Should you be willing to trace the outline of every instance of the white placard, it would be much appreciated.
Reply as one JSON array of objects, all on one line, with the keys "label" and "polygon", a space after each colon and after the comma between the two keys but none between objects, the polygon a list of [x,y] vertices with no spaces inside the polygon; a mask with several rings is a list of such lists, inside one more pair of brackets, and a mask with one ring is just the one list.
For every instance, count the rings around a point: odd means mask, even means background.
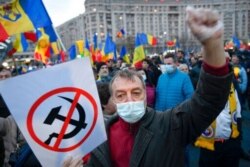
[{"label": "white placard", "polygon": [[107,139],[106,133],[103,120],[103,116],[101,108],[94,78],[89,58],[79,59],[44,69],[8,79],[0,82],[0,91],[11,113],[16,121],[18,126],[38,159],[43,166],[57,167],[62,165],[63,162],[69,155],[74,157],[79,156],[84,156]]}]

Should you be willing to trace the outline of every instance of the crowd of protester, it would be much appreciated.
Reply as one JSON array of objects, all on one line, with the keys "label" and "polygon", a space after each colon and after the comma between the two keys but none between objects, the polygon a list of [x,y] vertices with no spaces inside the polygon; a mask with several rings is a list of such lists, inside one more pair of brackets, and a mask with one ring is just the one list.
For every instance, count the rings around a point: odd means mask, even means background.
[{"label": "crowd of protester", "polygon": [[[111,59],[106,62],[96,62],[93,66],[93,73],[95,77],[98,92],[105,121],[111,120],[117,116],[116,106],[112,100],[110,89],[110,85],[115,84],[112,82],[118,82],[117,78],[113,79],[118,75],[118,79],[126,76],[128,80],[131,74],[133,78],[139,76],[145,87],[147,107],[160,113],[169,112],[177,106],[186,107],[179,104],[184,104],[194,96],[198,98],[195,92],[204,91],[198,82],[206,83],[203,81],[199,80],[200,75],[206,75],[202,71],[203,59],[205,50],[201,49],[201,51],[196,53],[186,53],[181,50],[176,50],[176,53],[164,53],[151,57],[147,57],[134,65],[128,64],[122,59],[115,60]],[[214,166],[227,162],[228,166],[238,166],[240,158],[250,159],[250,155],[241,148],[242,134],[241,124],[242,118],[242,110],[250,110],[250,83],[247,81],[250,76],[250,55],[246,55],[235,52],[225,53],[225,57],[227,57],[227,61],[232,67],[234,76],[231,85],[230,94],[227,99],[228,101],[217,118],[211,124],[196,141],[193,141],[193,145],[201,147],[199,162],[199,167]],[[10,166],[9,161],[10,152],[14,150],[16,144],[20,142],[21,134],[2,99],[0,99],[0,115],[0,165],[5,167]],[[45,67],[41,66],[32,66],[28,63],[27,66],[18,68],[11,71],[5,68],[1,67],[0,72],[0,80],[11,77],[11,73],[17,75],[36,70]],[[121,153],[116,149],[111,146],[112,151],[110,156],[115,160]],[[30,156],[32,166],[40,166],[33,154],[33,156]],[[119,135],[123,135],[129,141],[134,142],[134,140],[124,132],[119,132]],[[211,130],[215,132],[211,139],[205,137]],[[188,166],[188,151],[186,148],[185,161],[185,165]],[[138,132],[138,125],[135,124],[135,127],[129,127]],[[124,151],[131,155],[132,143],[131,148]],[[118,164],[127,160],[122,159],[121,162],[111,162],[114,164]],[[11,133],[6,132],[7,129],[11,129]],[[122,125],[126,125],[122,122],[117,122]],[[181,112],[177,107],[176,112]],[[112,132],[109,137],[114,137]],[[113,144],[116,145],[118,144],[112,140]],[[175,125],[181,126],[181,122]],[[113,127],[114,131],[119,128]],[[174,121],[181,121],[174,118]],[[207,67],[211,72],[211,67]],[[208,89],[213,89],[211,85]],[[194,99],[191,103],[196,103]],[[172,117],[178,117],[178,113],[176,115]],[[189,138],[184,140],[190,141]],[[134,71],[129,73],[126,71]],[[21,142],[25,142],[23,138]]]},{"label": "crowd of protester", "polygon": [[[109,83],[114,75],[121,70],[128,70],[126,69],[137,71],[143,79],[146,89],[147,106],[154,109],[159,112],[163,112],[176,106],[192,96],[197,86],[202,64],[202,52],[183,54],[185,52],[178,50],[175,54],[171,53],[167,53],[156,55],[153,58],[148,56],[139,63],[134,66],[125,62],[121,58],[116,61],[111,59],[106,62],[96,62],[93,67],[93,72],[96,77],[96,82],[105,121],[116,114],[117,115],[115,107],[110,97],[109,88]],[[226,52],[224,53],[228,55],[228,60],[234,68],[234,81],[233,83],[237,100],[237,116],[238,120],[241,120],[241,111],[250,109],[250,86],[248,80],[250,76],[250,58],[246,55],[238,54],[234,52],[230,55]],[[19,68],[10,70],[3,67],[1,67],[0,74],[1,80],[9,77],[12,75],[19,75],[47,67],[42,65],[32,66],[29,63],[24,66],[20,66]],[[250,156],[240,148],[240,141],[239,142],[237,148],[242,150],[234,150],[235,155],[238,155],[238,161],[240,157],[249,160]],[[201,160],[208,158],[209,156],[207,149],[201,148]],[[5,110],[2,103],[1,105],[1,117],[7,120],[8,115]],[[0,156],[4,157],[4,150],[3,138],[1,136],[0,141],[0,150],[1,148]],[[17,142],[13,142],[8,149],[4,149],[8,152],[5,156],[9,156],[10,153],[9,148],[13,150]],[[15,139],[16,132],[13,132],[11,137]],[[14,120],[9,117],[10,122],[14,123]],[[239,135],[240,140],[242,140],[242,135]],[[2,164],[4,158],[0,158]],[[222,153],[228,153],[228,149],[226,151]],[[8,164],[7,159],[4,164]],[[207,164],[206,161],[201,163]],[[165,68],[161,68],[164,64]],[[234,161],[236,160],[234,156]]]}]

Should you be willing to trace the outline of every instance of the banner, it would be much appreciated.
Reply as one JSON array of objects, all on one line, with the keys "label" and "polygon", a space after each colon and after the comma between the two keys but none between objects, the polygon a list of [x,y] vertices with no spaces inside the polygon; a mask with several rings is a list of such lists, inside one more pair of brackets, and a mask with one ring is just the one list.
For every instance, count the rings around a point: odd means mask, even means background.
[{"label": "banner", "polygon": [[62,166],[64,160],[69,156],[77,157],[86,155],[107,139],[104,124],[103,117],[95,82],[89,58],[87,57],[82,59],[78,59],[65,63],[5,80],[0,82],[0,92],[16,122],[22,133],[38,159],[43,166],[55,167]]}]

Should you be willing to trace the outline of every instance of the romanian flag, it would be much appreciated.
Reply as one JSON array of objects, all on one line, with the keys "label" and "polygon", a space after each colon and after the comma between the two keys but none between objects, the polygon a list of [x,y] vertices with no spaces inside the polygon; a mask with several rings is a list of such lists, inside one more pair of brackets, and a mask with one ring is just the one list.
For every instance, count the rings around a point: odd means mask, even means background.
[{"label": "romanian flag", "polygon": [[174,47],[175,45],[175,41],[174,40],[170,40],[166,42],[167,47]]},{"label": "romanian flag", "polygon": [[37,32],[39,39],[36,46],[35,51],[35,59],[39,61],[42,61],[43,63],[47,63],[49,58],[50,58],[50,43],[49,36],[45,33],[43,28],[42,28],[38,30],[40,31],[38,32]]},{"label": "romanian flag", "polygon": [[106,62],[110,59],[112,52],[110,52],[107,54],[105,54],[105,50],[106,44],[103,44],[102,49],[100,51],[98,56],[101,56],[101,62]]},{"label": "romanian flag", "polygon": [[109,35],[107,35],[105,44],[104,49],[104,54],[105,56],[101,59],[105,62],[110,59],[112,59],[116,60],[116,56],[117,58],[116,53],[117,55],[116,50],[116,44],[114,43]]},{"label": "romanian flag", "polygon": [[14,37],[13,46],[13,47],[16,51],[17,52],[23,52],[27,51],[28,45],[27,41],[23,33],[19,33],[21,34],[17,34],[12,37]]},{"label": "romanian flag", "polygon": [[58,41],[54,42],[51,42],[50,47],[51,45],[51,49],[54,55],[56,55],[60,54],[60,48],[59,50],[60,46],[59,48],[60,45]]},{"label": "romanian flag", "polygon": [[66,60],[66,55],[65,51],[61,50],[60,52],[60,56],[58,57],[60,61],[61,59],[61,62],[65,62]]},{"label": "romanian flag", "polygon": [[240,44],[241,44],[239,39],[234,35],[232,38],[232,40],[236,48],[237,46],[238,50],[240,48]]},{"label": "romanian flag", "polygon": [[52,24],[51,20],[46,10],[42,1],[40,0],[14,0],[9,3],[1,4],[0,7],[0,40],[2,40],[7,37],[5,35],[9,36],[20,33],[34,30],[40,27],[44,27]]},{"label": "romanian flag", "polygon": [[147,34],[148,44],[154,46],[157,44],[157,38],[149,34]]},{"label": "romanian flag", "polygon": [[104,50],[102,55],[102,48],[103,47],[101,41],[97,47],[97,39],[95,44],[95,39],[94,41],[94,46],[93,44],[91,48],[92,58],[94,62],[102,62],[103,57],[106,57],[104,56],[103,56],[104,52]]},{"label": "romanian flag", "polygon": [[125,35],[125,31],[122,29],[118,32],[117,33],[116,37],[117,35],[117,38],[121,38]]},{"label": "romanian flag", "polygon": [[71,45],[71,46],[68,50],[69,56],[71,60],[75,59],[76,57],[76,45],[75,44]]},{"label": "romanian flag", "polygon": [[52,25],[48,25],[50,26],[47,26],[43,28],[46,35],[47,34],[49,36],[50,46],[52,51],[54,55],[58,55],[60,53],[59,50],[59,44],[57,36],[55,31]]},{"label": "romanian flag", "polygon": [[57,37],[56,33],[52,25],[50,25],[45,27],[44,28],[44,32],[49,36],[50,40],[50,42],[56,42],[58,38]]},{"label": "romanian flag", "polygon": [[84,52],[84,56],[86,57],[90,57],[91,64],[93,65],[94,60],[93,59],[93,58],[89,56],[91,56],[90,52],[90,48],[89,43],[86,37],[85,43]]},{"label": "romanian flag", "polygon": [[77,42],[76,40],[77,51],[78,49],[78,55],[79,53],[82,57],[84,54],[84,41],[82,40],[78,40]]},{"label": "romanian flag", "polygon": [[157,38],[149,34],[148,34],[143,33],[139,34],[140,41],[142,45],[147,45],[148,44],[154,46],[157,44]]},{"label": "romanian flag", "polygon": [[109,33],[106,38],[106,40],[104,50],[105,55],[107,55],[111,53],[113,53],[115,48],[114,43],[109,35]]},{"label": "romanian flag", "polygon": [[84,56],[90,56],[90,48],[88,40],[86,38],[85,43],[84,52]]},{"label": "romanian flag", "polygon": [[120,58],[122,58],[127,64],[131,64],[130,63],[129,55],[128,54],[125,46],[122,46],[120,53]]},{"label": "romanian flag", "polygon": [[133,64],[135,64],[139,62],[144,59],[145,59],[145,55],[143,45],[141,43],[139,34],[137,34],[135,41],[135,47],[133,60]]},{"label": "romanian flag", "polygon": [[[48,56],[49,58],[51,54],[58,55],[60,53],[59,48],[60,45],[58,43],[57,36],[52,25],[50,25],[42,28],[38,28],[36,32],[36,37],[38,40],[38,41],[42,38],[43,38],[47,40],[48,37],[48,41],[45,42],[48,42],[48,47],[46,51],[47,58]],[[30,33],[29,36],[30,38],[34,38],[32,36],[32,33]],[[36,50],[36,51],[41,50],[39,47]],[[35,40],[35,39],[36,38],[32,39]],[[25,32],[24,34],[26,34]],[[42,50],[41,52],[43,52]]]},{"label": "romanian flag", "polygon": [[140,39],[140,43],[143,45],[147,45],[148,43],[148,38],[147,34],[143,33],[139,34],[138,34]]},{"label": "romanian flag", "polygon": [[105,59],[105,55],[104,57],[101,50],[97,50],[96,54],[95,55],[95,61],[97,62],[101,62],[106,60],[102,60]]},{"label": "romanian flag", "polygon": [[33,42],[37,42],[38,39],[36,33],[34,32],[24,32],[23,35],[25,36],[26,40],[29,40]]}]

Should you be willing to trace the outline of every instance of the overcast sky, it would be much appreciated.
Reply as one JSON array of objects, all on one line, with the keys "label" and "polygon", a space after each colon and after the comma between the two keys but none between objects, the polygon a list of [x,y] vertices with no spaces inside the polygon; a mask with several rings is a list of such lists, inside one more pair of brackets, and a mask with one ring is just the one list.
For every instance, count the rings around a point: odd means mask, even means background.
[{"label": "overcast sky", "polygon": [[43,0],[45,6],[50,16],[55,27],[79,15],[80,14],[84,13],[85,10],[84,5],[84,1],[86,0]]}]

